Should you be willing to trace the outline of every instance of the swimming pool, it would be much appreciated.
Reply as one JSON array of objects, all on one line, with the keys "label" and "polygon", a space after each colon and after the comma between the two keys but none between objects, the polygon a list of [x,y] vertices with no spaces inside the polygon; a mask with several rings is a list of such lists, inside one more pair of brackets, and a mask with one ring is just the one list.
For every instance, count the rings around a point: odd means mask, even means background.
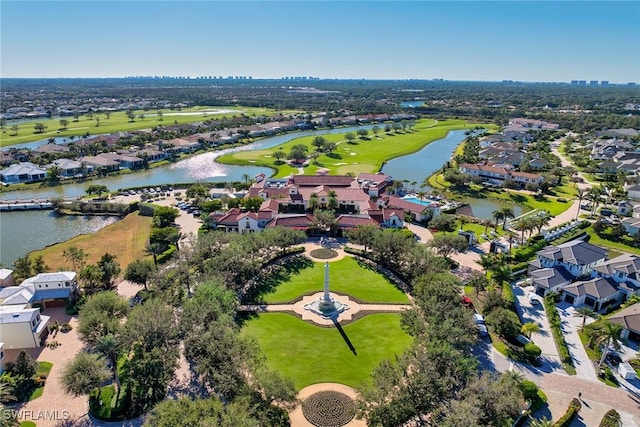
[{"label": "swimming pool", "polygon": [[409,202],[420,204],[426,206],[428,206],[433,203],[433,201],[425,198],[426,199],[421,200],[413,196],[409,196],[407,197],[403,197],[403,200],[405,200]]}]

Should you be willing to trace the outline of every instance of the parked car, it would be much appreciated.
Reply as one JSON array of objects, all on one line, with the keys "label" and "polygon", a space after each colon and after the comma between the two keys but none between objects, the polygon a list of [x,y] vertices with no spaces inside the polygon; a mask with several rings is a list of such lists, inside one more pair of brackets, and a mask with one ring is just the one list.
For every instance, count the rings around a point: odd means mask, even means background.
[{"label": "parked car", "polygon": [[478,324],[485,324],[485,322],[484,317],[480,314],[478,313],[474,313],[474,319],[477,325]]},{"label": "parked car", "polygon": [[478,331],[480,336],[482,337],[486,337],[489,335],[488,332],[487,326],[484,324],[477,324]]},{"label": "parked car", "polygon": [[537,294],[531,293],[529,296],[529,302],[532,306],[541,305],[541,301],[539,296]]},{"label": "parked car", "polygon": [[613,351],[609,351],[606,356],[605,360],[609,365],[616,366],[622,363],[622,359],[620,355],[617,352]]}]

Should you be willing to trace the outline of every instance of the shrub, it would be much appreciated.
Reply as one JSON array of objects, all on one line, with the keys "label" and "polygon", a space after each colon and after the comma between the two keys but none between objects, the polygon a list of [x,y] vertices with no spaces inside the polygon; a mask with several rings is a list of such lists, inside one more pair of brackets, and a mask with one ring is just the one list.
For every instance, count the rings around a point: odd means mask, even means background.
[{"label": "shrub", "polygon": [[538,397],[538,392],[539,388],[533,381],[527,380],[523,380],[519,383],[519,387],[522,392],[525,399],[530,401],[531,400]]},{"label": "shrub", "polygon": [[616,410],[612,409],[605,414],[599,425],[599,427],[617,427],[621,424],[619,424],[620,420],[620,415]]},{"label": "shrub", "polygon": [[64,333],[68,332],[72,330],[72,326],[68,323],[63,323],[60,327],[60,331]]},{"label": "shrub", "polygon": [[511,311],[516,312],[516,299],[512,288],[509,283],[504,283],[502,286],[502,295],[505,302],[505,307]]},{"label": "shrub", "polygon": [[157,261],[160,265],[161,264],[169,260],[171,257],[176,251],[176,247],[175,246],[171,246],[165,251],[157,256]]},{"label": "shrub", "polygon": [[524,351],[526,355],[530,360],[534,360],[541,356],[542,351],[538,346],[531,342],[528,343],[524,345]]},{"label": "shrub", "polygon": [[553,337],[557,347],[559,356],[562,362],[573,366],[573,362],[561,329],[561,320],[555,306],[558,295],[553,293],[548,295],[544,299],[544,305],[550,325]]},{"label": "shrub", "polygon": [[554,427],[566,427],[570,425],[572,420],[579,411],[582,405],[578,399],[573,398],[566,413],[554,424]]}]

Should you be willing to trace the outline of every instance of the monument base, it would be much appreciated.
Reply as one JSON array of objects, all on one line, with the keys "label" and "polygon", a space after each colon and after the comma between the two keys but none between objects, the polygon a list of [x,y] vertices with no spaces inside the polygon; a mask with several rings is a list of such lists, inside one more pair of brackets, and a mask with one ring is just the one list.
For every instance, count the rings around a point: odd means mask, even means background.
[{"label": "monument base", "polygon": [[312,312],[324,318],[332,318],[336,316],[344,311],[349,309],[348,305],[334,299],[330,297],[328,301],[324,296],[304,306],[304,309]]}]

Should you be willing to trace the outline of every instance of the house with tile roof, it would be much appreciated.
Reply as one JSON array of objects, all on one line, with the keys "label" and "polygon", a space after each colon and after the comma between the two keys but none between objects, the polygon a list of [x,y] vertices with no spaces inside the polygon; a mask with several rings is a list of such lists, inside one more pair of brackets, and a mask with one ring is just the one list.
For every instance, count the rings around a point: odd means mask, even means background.
[{"label": "house with tile roof", "polygon": [[609,316],[607,321],[621,325],[623,329],[620,336],[622,339],[640,341],[640,303],[635,304]]},{"label": "house with tile roof", "polygon": [[502,185],[506,180],[510,180],[516,183],[518,186],[523,187],[527,184],[538,184],[542,183],[544,179],[541,175],[532,173],[515,171],[511,168],[503,166],[495,166],[484,164],[476,164],[464,163],[460,165],[460,171],[463,173],[478,177],[484,181],[497,185]]}]

